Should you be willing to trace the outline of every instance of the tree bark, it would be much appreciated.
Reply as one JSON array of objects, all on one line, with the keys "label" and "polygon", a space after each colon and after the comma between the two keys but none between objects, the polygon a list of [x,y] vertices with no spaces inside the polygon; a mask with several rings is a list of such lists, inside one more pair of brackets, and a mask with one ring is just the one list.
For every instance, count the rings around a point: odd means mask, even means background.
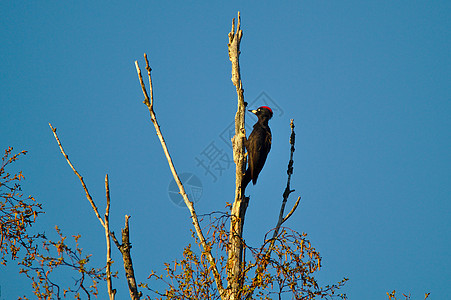
[{"label": "tree bark", "polygon": [[240,44],[243,32],[240,28],[240,14],[238,11],[237,25],[235,31],[235,19],[233,19],[231,32],[228,34],[229,42],[228,46],[229,58],[232,64],[232,76],[231,80],[236,88],[238,99],[237,111],[235,117],[235,135],[232,139],[234,161],[236,165],[236,182],[235,197],[231,212],[231,218],[227,269],[228,289],[231,300],[239,299],[241,288],[241,279],[243,244],[242,237],[245,213],[248,205],[248,198],[244,197],[241,188],[241,184],[245,168],[245,149],[244,142],[246,137],[245,132],[245,111],[244,92],[240,74],[239,58],[240,52]]}]

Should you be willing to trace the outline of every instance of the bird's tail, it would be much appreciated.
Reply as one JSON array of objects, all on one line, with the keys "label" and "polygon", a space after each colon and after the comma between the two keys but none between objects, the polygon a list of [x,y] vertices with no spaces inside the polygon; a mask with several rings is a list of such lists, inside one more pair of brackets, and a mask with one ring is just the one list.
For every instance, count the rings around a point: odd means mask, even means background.
[{"label": "bird's tail", "polygon": [[245,191],[245,190],[247,186],[251,180],[251,173],[249,169],[248,168],[243,176],[241,184],[241,192],[243,196]]}]

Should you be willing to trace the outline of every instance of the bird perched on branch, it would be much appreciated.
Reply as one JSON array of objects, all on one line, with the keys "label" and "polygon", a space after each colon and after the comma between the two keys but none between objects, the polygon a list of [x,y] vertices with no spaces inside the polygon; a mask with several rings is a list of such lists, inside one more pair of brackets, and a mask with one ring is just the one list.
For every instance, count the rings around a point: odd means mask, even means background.
[{"label": "bird perched on branch", "polygon": [[245,142],[245,146],[248,154],[247,163],[248,161],[248,167],[243,177],[241,187],[242,194],[244,194],[245,188],[252,179],[253,184],[255,185],[259,174],[264,166],[266,159],[271,147],[271,142],[272,138],[270,129],[267,122],[272,118],[273,114],[272,109],[266,106],[260,106],[257,110],[248,110],[258,117],[257,123],[253,126],[253,130],[249,137]]}]

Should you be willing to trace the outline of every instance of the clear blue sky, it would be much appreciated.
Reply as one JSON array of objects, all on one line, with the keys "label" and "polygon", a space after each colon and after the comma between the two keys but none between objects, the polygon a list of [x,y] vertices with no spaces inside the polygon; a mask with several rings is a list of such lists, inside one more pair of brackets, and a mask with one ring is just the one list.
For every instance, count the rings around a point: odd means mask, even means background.
[{"label": "clear blue sky", "polygon": [[[101,267],[105,259],[103,230],[95,217],[79,183],[61,155],[48,126],[49,121],[56,127],[67,152],[84,178],[98,206],[104,210],[104,175],[109,173],[112,199],[111,216],[113,229],[119,233],[126,214],[130,215],[133,258],[138,281],[145,281],[151,269],[161,271],[164,263],[180,257],[183,246],[192,242],[189,232],[191,226],[187,210],[176,206],[167,195],[171,175],[146,109],[133,62],[138,59],[143,67],[142,53],[148,53],[153,70],[156,112],[178,171],[195,174],[203,184],[202,196],[196,204],[199,214],[221,209],[233,199],[234,168],[226,163],[232,152],[221,136],[233,120],[236,109],[236,93],[232,84],[227,49],[227,35],[237,11],[241,11],[244,34],[242,45],[241,67],[246,99],[250,104],[262,94],[280,109],[270,123],[273,134],[273,147],[257,185],[249,189],[251,200],[245,226],[245,239],[254,246],[262,242],[264,233],[275,225],[286,178],[286,166],[289,155],[289,119],[295,119],[297,138],[293,181],[294,196],[302,195],[302,204],[287,225],[306,234],[323,256],[323,267],[318,276],[324,285],[350,277],[345,290],[351,299],[385,299],[387,291],[411,292],[414,299],[423,299],[424,292],[431,292],[431,299],[445,299],[451,285],[451,201],[450,1],[293,1],[276,4],[267,2],[257,4],[233,2],[227,4],[141,1],[131,3],[98,1],[54,1],[36,2],[2,1],[0,5],[0,145],[30,152],[15,165],[25,173],[24,191],[43,203],[46,211],[35,228],[53,235],[52,228],[57,223],[67,236],[81,232],[83,250],[93,253],[93,263]],[[0,271],[1,299],[14,299],[30,290],[28,282],[17,275],[12,265]],[[221,151],[223,172],[214,169],[216,179],[197,164],[212,145]],[[121,300],[128,295],[118,251],[113,251],[121,280],[115,282]]]}]

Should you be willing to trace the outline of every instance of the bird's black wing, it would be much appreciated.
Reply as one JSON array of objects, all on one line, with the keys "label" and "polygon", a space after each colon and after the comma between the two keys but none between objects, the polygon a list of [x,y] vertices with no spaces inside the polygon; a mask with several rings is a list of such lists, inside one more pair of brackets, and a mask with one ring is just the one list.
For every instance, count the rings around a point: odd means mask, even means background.
[{"label": "bird's black wing", "polygon": [[256,126],[249,137],[247,141],[246,146],[248,153],[248,163],[251,176],[254,185],[255,184],[259,174],[263,167],[265,163],[266,159],[271,147],[271,133],[268,128],[264,128],[259,126]]}]

